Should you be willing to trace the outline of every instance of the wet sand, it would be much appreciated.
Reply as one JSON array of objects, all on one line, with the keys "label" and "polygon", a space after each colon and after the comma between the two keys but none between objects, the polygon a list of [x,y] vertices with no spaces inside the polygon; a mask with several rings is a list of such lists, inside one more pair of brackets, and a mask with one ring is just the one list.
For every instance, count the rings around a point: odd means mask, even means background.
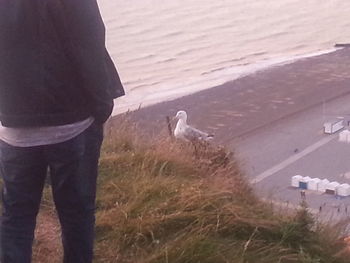
[{"label": "wet sand", "polygon": [[[214,134],[218,143],[228,144],[239,138],[246,136],[278,121],[293,115],[343,96],[350,93],[350,49],[343,49],[332,53],[315,57],[299,60],[293,63],[267,69],[222,85],[171,101],[164,102],[138,110],[129,114],[131,119],[140,125],[144,125],[148,132],[157,134],[160,129],[166,129],[166,116],[174,116],[178,110],[186,110],[189,116],[188,123],[200,129]],[[119,116],[114,116],[111,121],[111,126],[118,125]]]}]

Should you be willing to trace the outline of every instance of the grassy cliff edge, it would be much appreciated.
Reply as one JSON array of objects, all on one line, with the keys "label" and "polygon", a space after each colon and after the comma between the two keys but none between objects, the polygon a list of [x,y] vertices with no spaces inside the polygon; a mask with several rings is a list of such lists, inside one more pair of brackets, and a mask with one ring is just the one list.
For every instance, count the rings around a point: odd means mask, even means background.
[{"label": "grassy cliff edge", "polygon": [[107,134],[101,157],[99,185],[97,203],[96,262],[171,263],[222,263],[226,262],[239,263],[308,262],[343,263],[348,262],[348,252],[342,238],[341,230],[335,226],[328,226],[317,223],[307,211],[307,206],[302,206],[298,211],[276,211],[271,206],[258,199],[247,182],[235,157],[224,149],[201,144],[195,145],[182,143],[172,140],[165,135],[158,138],[153,138],[141,133],[131,124],[126,122],[119,127],[113,129]]}]

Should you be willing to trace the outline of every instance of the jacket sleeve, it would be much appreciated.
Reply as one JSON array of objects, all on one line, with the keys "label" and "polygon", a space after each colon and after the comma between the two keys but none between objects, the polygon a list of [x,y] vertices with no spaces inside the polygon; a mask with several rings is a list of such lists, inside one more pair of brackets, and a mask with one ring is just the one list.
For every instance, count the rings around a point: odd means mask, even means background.
[{"label": "jacket sleeve", "polygon": [[62,10],[63,13],[59,14],[63,28],[61,27],[61,37],[68,55],[81,81],[83,88],[88,96],[95,118],[103,122],[110,116],[113,108],[113,99],[120,96],[124,95],[124,91],[117,71],[105,47],[105,27],[96,0],[59,0],[61,7],[57,10]]}]

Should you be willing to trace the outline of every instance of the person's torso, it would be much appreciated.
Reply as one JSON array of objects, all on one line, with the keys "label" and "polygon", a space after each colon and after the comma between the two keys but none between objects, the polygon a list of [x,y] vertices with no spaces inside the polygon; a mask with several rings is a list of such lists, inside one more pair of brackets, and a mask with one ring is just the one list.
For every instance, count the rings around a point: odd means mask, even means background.
[{"label": "person's torso", "polygon": [[[98,11],[92,11],[94,1],[65,1],[80,7],[74,9],[83,11],[64,10],[60,0],[13,0],[9,1],[0,0],[0,121],[6,126],[13,127],[59,125],[71,123],[84,119],[93,114],[92,109],[98,100],[104,100],[114,98],[124,94],[118,75],[104,45],[104,26]],[[83,30],[89,26],[88,21],[97,22],[92,27],[94,34],[89,34]],[[89,41],[89,46],[83,43]]]}]

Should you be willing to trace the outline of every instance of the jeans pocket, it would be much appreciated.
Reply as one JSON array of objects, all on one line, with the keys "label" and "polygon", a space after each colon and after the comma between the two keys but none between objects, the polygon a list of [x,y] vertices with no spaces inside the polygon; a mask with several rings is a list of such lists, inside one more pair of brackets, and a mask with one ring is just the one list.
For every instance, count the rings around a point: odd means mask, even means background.
[{"label": "jeans pocket", "polygon": [[104,124],[100,122],[95,120],[88,129],[86,135],[89,138],[94,139],[101,143],[104,137]]}]

